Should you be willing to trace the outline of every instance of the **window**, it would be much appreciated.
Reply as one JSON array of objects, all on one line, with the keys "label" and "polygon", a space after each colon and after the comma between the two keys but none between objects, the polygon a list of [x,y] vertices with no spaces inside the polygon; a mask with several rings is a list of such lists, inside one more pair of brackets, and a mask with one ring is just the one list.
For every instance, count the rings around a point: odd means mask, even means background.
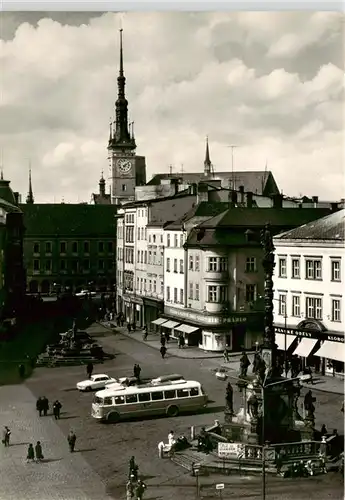
[{"label": "window", "polygon": [[150,278],[149,282],[148,291],[151,292],[152,290],[152,281]]},{"label": "window", "polygon": [[90,266],[90,262],[89,259],[85,259],[84,261],[83,259],[83,269],[85,270],[89,270]]},{"label": "window", "polygon": [[180,289],[180,303],[183,304],[184,302],[184,290],[182,289]]},{"label": "window", "polygon": [[189,282],[189,293],[188,297],[189,299],[193,299],[193,283],[191,282]]},{"label": "window", "polygon": [[151,264],[152,262],[152,252],[150,251],[148,251],[148,264]]},{"label": "window", "polygon": [[195,300],[199,301],[200,300],[199,285],[200,284],[196,283],[195,288]]},{"label": "window", "polygon": [[211,257],[209,258],[208,259],[208,271],[216,271],[217,269],[217,258],[215,257]]},{"label": "window", "polygon": [[151,400],[151,396],[150,393],[140,393],[138,396],[139,402],[147,402]]},{"label": "window", "polygon": [[199,394],[199,390],[196,386],[195,388],[191,388],[190,391],[190,396],[198,396]]},{"label": "window", "polygon": [[66,262],[63,258],[61,261],[60,259],[60,270],[64,271],[65,269],[66,271]]},{"label": "window", "polygon": [[113,242],[111,241],[109,242],[107,242],[107,249],[108,253],[112,253],[113,251]]},{"label": "window", "polygon": [[103,405],[106,406],[111,406],[112,404],[112,398],[110,397],[105,397],[103,401]]},{"label": "window", "polygon": [[66,242],[60,242],[60,253],[62,254],[66,253]]},{"label": "window", "polygon": [[226,257],[221,257],[219,260],[219,270],[220,272],[227,271],[228,263],[228,261]]},{"label": "window", "polygon": [[169,272],[170,272],[170,258],[167,258],[166,261],[166,271]]},{"label": "window", "polygon": [[166,295],[167,301],[170,301],[170,288],[168,285],[166,288]]},{"label": "window", "polygon": [[301,260],[293,258],[295,259],[292,259],[292,278],[297,279],[301,278],[300,277],[300,261]]},{"label": "window", "polygon": [[85,253],[89,253],[90,249],[90,245],[88,241],[85,241],[83,245],[84,254]]},{"label": "window", "polygon": [[52,251],[52,243],[50,242],[46,242],[45,245],[45,253],[51,253]]},{"label": "window", "polygon": [[34,242],[33,248],[33,252],[35,253],[39,253],[40,251],[40,244],[36,242],[35,244]]},{"label": "window", "polygon": [[78,268],[78,260],[74,259],[71,262],[72,273],[73,272],[77,272]]},{"label": "window", "polygon": [[140,240],[141,230],[141,228],[138,228],[137,231],[137,239]]},{"label": "window", "polygon": [[199,255],[196,255],[195,258],[195,271],[199,271],[200,269],[200,259]]},{"label": "window", "polygon": [[121,405],[125,403],[125,399],[124,396],[116,396],[114,399],[115,405]]},{"label": "window", "polygon": [[176,259],[174,259],[174,273],[177,273],[178,271],[178,260]]},{"label": "window", "polygon": [[254,284],[247,284],[246,287],[246,302],[254,302],[256,299],[256,285]]},{"label": "window", "polygon": [[125,192],[127,187],[126,184],[122,184],[122,191]]},{"label": "window", "polygon": [[225,286],[219,286],[219,302],[222,303],[226,302],[227,300],[227,287]]},{"label": "window", "polygon": [[137,261],[139,264],[140,260],[140,250],[138,250],[137,253]]},{"label": "window", "polygon": [[144,254],[144,262],[146,265],[147,261],[147,252],[145,249]]},{"label": "window", "polygon": [[286,258],[279,258],[278,262],[279,264],[279,277],[285,278],[287,277],[287,273]]},{"label": "window", "polygon": [[180,259],[180,273],[183,274],[184,272],[184,263],[183,259]]},{"label": "window", "polygon": [[160,292],[162,296],[164,293],[164,283],[162,280],[160,283]]},{"label": "window", "polygon": [[152,238],[154,244],[155,242],[156,244],[156,235],[154,234]]},{"label": "window", "polygon": [[156,392],[153,392],[151,395],[153,401],[161,400],[164,399],[163,392],[164,391],[160,391]]},{"label": "window", "polygon": [[77,242],[73,242],[72,245],[72,251],[73,253],[77,253],[78,251],[78,244]]},{"label": "window", "polygon": [[332,321],[336,322],[340,322],[341,320],[341,309],[340,311],[341,306],[340,299],[332,299]]},{"label": "window", "polygon": [[321,260],[313,259],[307,259],[306,262],[306,279],[315,280],[321,280],[322,278],[322,265]]},{"label": "window", "polygon": [[316,319],[321,320],[322,318],[322,299],[320,298],[307,297],[306,300],[306,317],[309,319]]},{"label": "window", "polygon": [[153,292],[156,293],[157,287],[157,283],[155,279],[153,282]]},{"label": "window", "polygon": [[287,297],[286,294],[279,294],[279,315],[286,316],[286,301]]},{"label": "window", "polygon": [[52,269],[52,262],[49,258],[47,261],[46,259],[45,266],[45,270],[47,271],[51,271]]},{"label": "window", "polygon": [[296,317],[300,317],[300,296],[298,295],[293,295],[292,298],[292,316]]},{"label": "window", "polygon": [[332,260],[331,263],[331,280],[334,281],[341,281],[340,270],[340,260]]},{"label": "window", "polygon": [[189,397],[189,390],[187,389],[180,389],[178,390],[177,391],[177,397],[180,398]]},{"label": "window", "polygon": [[190,255],[189,258],[189,270],[193,270],[194,268],[194,260],[193,255]]},{"label": "window", "polygon": [[170,235],[168,232],[167,237],[167,247],[170,247]]},{"label": "window", "polygon": [[130,394],[125,396],[126,402],[127,404],[132,403],[137,403],[138,398],[137,395],[138,394]]},{"label": "window", "polygon": [[174,236],[174,246],[177,247],[178,247],[178,236],[176,233]]},{"label": "window", "polygon": [[183,247],[183,234],[181,234],[180,237],[180,247]]},{"label": "window", "polygon": [[33,262],[33,267],[34,271],[39,271],[40,267],[40,261],[36,259]]},{"label": "window", "polygon": [[217,286],[208,286],[208,302],[217,302]]},{"label": "window", "polygon": [[174,303],[177,303],[178,301],[178,289],[176,288],[174,288]]},{"label": "window", "polygon": [[104,270],[104,261],[105,260],[101,259],[98,261],[98,269],[100,270]]},{"label": "window", "polygon": [[174,390],[166,390],[168,391],[164,391],[164,395],[165,399],[175,399],[176,397],[176,391]]},{"label": "window", "polygon": [[255,272],[256,270],[256,258],[254,257],[247,257],[246,260],[246,266],[245,268],[246,272]]}]

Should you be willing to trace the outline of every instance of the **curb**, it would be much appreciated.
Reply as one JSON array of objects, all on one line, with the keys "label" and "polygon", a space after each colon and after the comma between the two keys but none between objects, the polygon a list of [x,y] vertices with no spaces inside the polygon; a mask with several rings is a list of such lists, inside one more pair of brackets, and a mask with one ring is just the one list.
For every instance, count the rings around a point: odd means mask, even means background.
[{"label": "curb", "polygon": [[301,384],[303,388],[306,388],[320,392],[329,393],[344,396],[344,391],[340,392],[337,390],[322,388],[315,387],[315,385],[313,385]]}]

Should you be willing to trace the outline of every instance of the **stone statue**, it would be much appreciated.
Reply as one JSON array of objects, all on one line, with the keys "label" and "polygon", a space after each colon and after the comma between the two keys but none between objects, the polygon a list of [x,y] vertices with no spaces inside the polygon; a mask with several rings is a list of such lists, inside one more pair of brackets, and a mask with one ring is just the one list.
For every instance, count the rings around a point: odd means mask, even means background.
[{"label": "stone statue", "polygon": [[230,382],[228,382],[226,389],[226,398],[225,396],[226,404],[226,412],[233,414],[233,390],[232,386]]},{"label": "stone statue", "polygon": [[259,402],[255,394],[256,393],[252,393],[247,402],[248,408],[248,413],[249,413],[251,417],[256,419],[258,418],[258,414]]},{"label": "stone statue", "polygon": [[240,360],[240,377],[244,378],[247,377],[247,373],[250,362],[246,353],[243,350]]}]

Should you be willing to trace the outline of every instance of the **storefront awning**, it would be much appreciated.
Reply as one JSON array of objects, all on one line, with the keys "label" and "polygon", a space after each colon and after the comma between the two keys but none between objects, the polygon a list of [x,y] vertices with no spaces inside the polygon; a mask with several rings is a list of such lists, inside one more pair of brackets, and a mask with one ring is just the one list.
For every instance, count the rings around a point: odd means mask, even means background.
[{"label": "storefront awning", "polygon": [[175,328],[175,330],[183,332],[189,334],[194,332],[200,328],[198,327],[192,326],[184,324],[181,324],[181,325]]},{"label": "storefront awning", "polygon": [[304,357],[308,357],[313,348],[318,341],[317,339],[305,338],[305,337],[301,339],[301,340],[293,354],[296,355]]},{"label": "storefront awning", "polygon": [[159,318],[155,320],[150,323],[157,325],[163,325],[161,324],[166,323],[169,321],[165,318]]},{"label": "storefront awning", "polygon": [[314,354],[320,357],[338,361],[345,363],[345,347],[344,343],[329,341],[325,340],[319,350]]},{"label": "storefront awning", "polygon": [[[279,351],[280,350],[284,350],[285,352],[285,346],[287,351],[288,349],[296,338],[296,336],[294,335],[287,335],[280,333],[276,333],[275,336],[275,341],[278,346]],[[286,341],[285,339],[286,336]]]},{"label": "storefront awning", "polygon": [[179,323],[174,321],[167,321],[167,322],[163,324],[164,328],[168,328],[171,329],[177,326],[178,324],[179,326]]}]

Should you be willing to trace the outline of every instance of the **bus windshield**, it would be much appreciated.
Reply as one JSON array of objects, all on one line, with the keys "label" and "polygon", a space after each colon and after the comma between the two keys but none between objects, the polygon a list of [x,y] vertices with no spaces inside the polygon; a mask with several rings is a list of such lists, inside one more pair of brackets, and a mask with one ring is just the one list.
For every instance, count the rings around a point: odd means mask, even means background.
[{"label": "bus windshield", "polygon": [[101,398],[95,395],[94,399],[94,403],[97,404],[98,404],[102,405],[103,403],[103,398]]}]

